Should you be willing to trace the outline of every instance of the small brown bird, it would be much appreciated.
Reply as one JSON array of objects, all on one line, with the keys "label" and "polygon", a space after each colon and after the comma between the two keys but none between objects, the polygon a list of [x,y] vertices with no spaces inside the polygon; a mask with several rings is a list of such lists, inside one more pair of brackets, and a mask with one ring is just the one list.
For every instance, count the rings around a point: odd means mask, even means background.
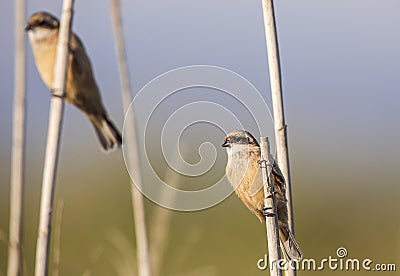
[{"label": "small brown bird", "polygon": [[[95,130],[102,147],[106,152],[110,151],[121,145],[122,141],[120,133],[109,118],[102,102],[100,93],[93,74],[91,63],[87,55],[84,47],[81,41],[76,34],[71,33],[69,47],[68,66],[65,101],[75,106],[83,112],[88,118],[92,124]],[[34,56],[37,67],[42,79],[48,88],[52,90],[54,70],[59,31],[59,22],[57,18],[46,12],[41,11],[33,14],[29,19],[25,29],[28,33]]]},{"label": "small brown bird", "polygon": [[[257,141],[248,131],[238,130],[230,133],[226,136],[222,146],[227,148],[228,160],[226,168],[226,175],[238,196],[248,209],[258,217],[261,222],[266,220],[263,213],[264,207],[264,198],[263,181],[261,171],[257,162],[261,159],[261,153],[259,145]],[[285,180],[276,162],[272,168],[272,175],[271,179],[273,184],[276,197],[278,218],[279,234],[282,247],[287,260],[299,260],[303,257],[298,245],[288,227],[288,219],[287,200],[285,194],[286,189]]]}]

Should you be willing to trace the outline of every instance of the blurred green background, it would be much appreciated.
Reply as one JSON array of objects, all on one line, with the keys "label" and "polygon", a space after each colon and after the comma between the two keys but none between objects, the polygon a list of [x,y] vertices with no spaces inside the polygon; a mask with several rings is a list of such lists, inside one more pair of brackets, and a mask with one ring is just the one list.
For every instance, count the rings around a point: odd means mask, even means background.
[{"label": "blurred green background", "polygon": [[[277,1],[276,10],[281,56],[294,200],[296,236],[306,258],[321,259],[336,255],[337,248],[346,247],[349,258],[371,259],[376,263],[397,263],[397,272],[380,272],[386,275],[399,275],[400,257],[400,188],[399,184],[400,144],[399,104],[400,38],[398,31],[400,4],[397,0],[308,1]],[[192,64],[216,65],[235,71],[249,80],[270,101],[266,53],[260,1],[174,1],[122,1],[124,24],[132,83],[135,94],[153,78],[171,69]],[[86,120],[75,108],[66,107],[55,201],[65,201],[60,247],[61,251],[60,275],[131,275],[135,269],[135,244],[128,177],[120,150],[106,156],[101,153],[93,131]],[[168,231],[160,275],[266,275],[257,269],[256,262],[267,252],[264,226],[248,212],[234,194],[226,200],[207,210],[192,212],[169,211],[170,225],[159,225],[152,220],[160,207],[147,200],[146,205],[151,245],[153,233]],[[46,138],[49,95],[36,70],[31,49],[27,46],[27,92],[28,114],[23,242],[24,275],[32,275],[37,230],[44,148]],[[104,102],[117,125],[122,128],[123,115],[108,5],[107,1],[76,1],[73,28],[82,38],[91,59]],[[0,276],[6,272],[7,245],[4,240],[8,229],[11,132],[13,88],[13,1],[0,0],[0,34],[2,38],[0,56],[0,236]],[[218,163],[200,179],[180,178],[182,187],[203,187],[224,175],[226,155],[221,145],[224,134],[211,127],[201,129],[217,148]],[[28,1],[28,14],[45,9],[59,16],[62,1]],[[301,271],[298,275],[363,275],[367,272],[325,271]],[[190,163],[198,160],[198,142],[187,157]]]}]

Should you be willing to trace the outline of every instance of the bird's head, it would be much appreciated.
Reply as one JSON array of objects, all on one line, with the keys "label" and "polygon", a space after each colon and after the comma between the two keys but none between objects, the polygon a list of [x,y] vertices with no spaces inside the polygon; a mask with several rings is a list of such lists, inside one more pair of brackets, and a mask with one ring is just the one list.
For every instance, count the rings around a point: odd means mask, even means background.
[{"label": "bird's head", "polygon": [[259,147],[259,145],[256,139],[247,131],[241,130],[238,130],[230,132],[225,138],[222,147],[226,147],[228,151],[228,149],[236,146],[254,146]]},{"label": "bird's head", "polygon": [[54,16],[48,13],[48,12],[41,11],[35,13],[29,18],[26,26],[25,29],[28,33],[31,39],[35,40],[39,40],[44,39],[54,32],[54,31],[58,31],[59,27],[59,20]]}]

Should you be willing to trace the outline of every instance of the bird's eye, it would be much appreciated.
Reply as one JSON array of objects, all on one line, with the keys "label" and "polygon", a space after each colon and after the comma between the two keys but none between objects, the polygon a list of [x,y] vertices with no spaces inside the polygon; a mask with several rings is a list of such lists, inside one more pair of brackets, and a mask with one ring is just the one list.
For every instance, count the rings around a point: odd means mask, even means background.
[{"label": "bird's eye", "polygon": [[231,142],[230,139],[226,139],[226,142],[229,143]]}]

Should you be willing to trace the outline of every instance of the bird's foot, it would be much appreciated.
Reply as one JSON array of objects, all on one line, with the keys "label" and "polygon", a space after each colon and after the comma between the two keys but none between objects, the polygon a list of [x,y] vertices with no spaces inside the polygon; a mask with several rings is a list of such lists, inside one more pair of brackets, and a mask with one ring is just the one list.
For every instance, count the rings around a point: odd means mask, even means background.
[{"label": "bird's foot", "polygon": [[67,98],[66,97],[65,91],[63,94],[60,93],[64,92],[60,89],[56,89],[52,88],[50,89],[52,96],[57,97],[63,99]]},{"label": "bird's foot", "polygon": [[270,207],[264,207],[262,210],[262,214],[266,217],[274,217],[275,215],[276,214],[270,211],[274,208]]},{"label": "bird's foot", "polygon": [[273,166],[273,164],[268,160],[260,160],[257,162],[260,168],[267,168],[269,166]]},{"label": "bird's foot", "polygon": [[267,198],[265,199],[273,198],[273,197],[275,193],[273,193],[275,192],[271,193],[265,197]]}]

